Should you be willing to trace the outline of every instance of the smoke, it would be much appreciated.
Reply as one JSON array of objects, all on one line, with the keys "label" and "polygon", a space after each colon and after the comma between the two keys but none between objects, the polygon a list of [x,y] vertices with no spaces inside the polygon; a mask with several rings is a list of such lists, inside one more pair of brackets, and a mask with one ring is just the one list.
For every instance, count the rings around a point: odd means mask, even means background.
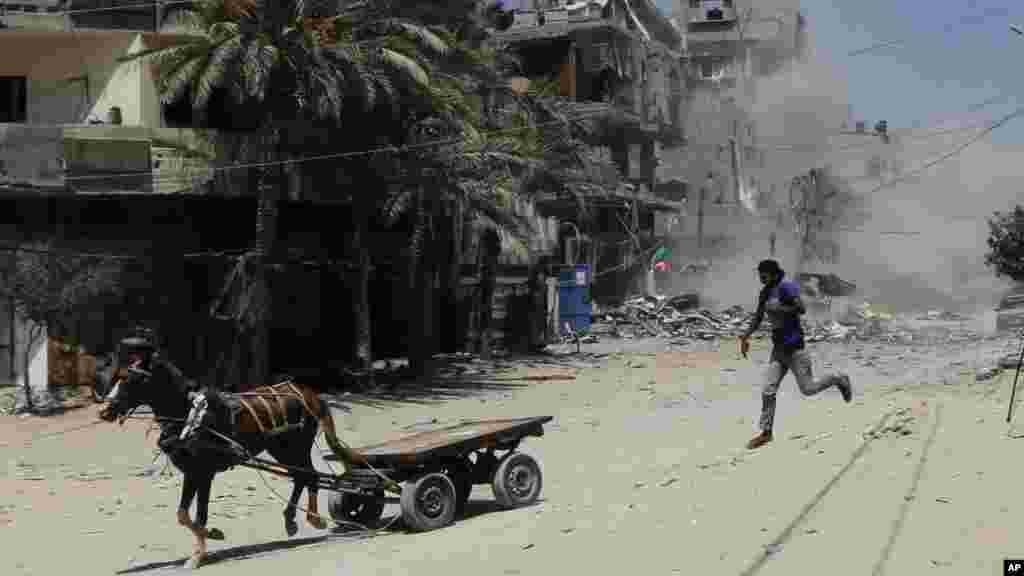
[{"label": "smoke", "polygon": [[[958,156],[901,183],[875,190],[881,183],[899,177],[899,169],[911,171],[948,152],[977,132],[968,131],[935,136],[936,125],[912,132],[899,129],[916,119],[884,118],[852,118],[846,81],[840,67],[815,52],[814,21],[808,20],[803,57],[793,58],[794,42],[761,43],[753,59],[758,76],[749,113],[756,126],[756,141],[765,154],[764,166],[746,168],[747,176],[754,175],[761,198],[761,215],[743,219],[723,217],[719,224],[709,212],[706,231],[727,236],[729,241],[704,251],[713,264],[711,272],[681,278],[673,289],[700,290],[705,300],[717,305],[753,305],[758,286],[754,270],[758,260],[769,257],[771,236],[774,231],[776,257],[790,273],[795,271],[798,241],[793,220],[788,216],[790,180],[797,175],[829,164],[861,201],[864,217],[854,228],[836,234],[840,257],[835,263],[808,262],[804,271],[833,273],[858,285],[859,297],[900,312],[939,307],[969,312],[992,307],[1008,285],[984,265],[988,218],[993,211],[1010,209],[1020,198],[1018,191],[1024,183],[1024,164],[1018,161],[1024,150],[978,141]],[[841,134],[853,129],[854,120],[864,120],[869,130],[882,119],[888,120],[894,143],[886,146],[877,138]],[[793,14],[800,4],[794,0],[759,1],[757,15]],[[969,102],[964,104],[964,113],[942,127],[974,125],[981,119],[998,117],[990,108],[968,115]],[[866,176],[869,162],[876,156],[888,163],[881,178]],[[772,204],[785,215],[778,219]]]},{"label": "smoke", "polygon": [[710,212],[706,217],[708,235],[726,235],[728,241],[704,250],[704,256],[714,264],[706,275],[683,278],[681,282],[689,290],[698,289],[707,303],[719,306],[752,306],[759,288],[755,268],[759,260],[772,257],[780,261],[789,275],[796,272],[798,244],[794,222],[788,211],[792,177],[825,164],[830,135],[840,128],[848,114],[847,92],[844,80],[836,75],[832,67],[814,55],[813,21],[798,40],[794,25],[799,3],[791,0],[777,0],[773,2],[759,2],[751,20],[765,22],[777,17],[790,25],[782,28],[779,40],[759,43],[751,58],[756,76],[748,111],[756,131],[756,142],[764,156],[764,163],[748,161],[743,186],[757,191],[760,215],[737,218],[734,212],[716,219]]},{"label": "smoke", "polygon": [[[979,141],[958,156],[924,172],[917,178],[877,190],[868,190],[865,194],[871,218],[860,233],[844,235],[844,267],[859,276],[866,297],[904,309],[943,306],[970,312],[992,307],[1010,284],[984,265],[984,256],[987,251],[988,219],[994,211],[1006,210],[1020,200],[1017,192],[1024,183],[1024,170],[1013,160],[1020,157],[1020,150]],[[899,152],[911,170],[955,148],[974,133],[968,132],[922,144],[905,144]],[[891,231],[910,232],[914,235],[889,235]]]}]

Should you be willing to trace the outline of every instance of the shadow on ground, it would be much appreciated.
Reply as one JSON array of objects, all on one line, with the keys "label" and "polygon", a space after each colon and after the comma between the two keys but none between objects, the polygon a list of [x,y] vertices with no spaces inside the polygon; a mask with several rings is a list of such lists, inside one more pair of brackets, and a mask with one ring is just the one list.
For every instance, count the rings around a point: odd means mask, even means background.
[{"label": "shadow on ground", "polygon": [[59,416],[85,408],[97,405],[91,399],[91,390],[85,387],[56,386],[46,392],[48,396],[47,398],[34,398],[38,393],[33,394],[35,404],[32,411],[24,410],[24,406],[17,406],[21,411],[16,413],[15,408],[19,398],[23,398],[23,388],[19,385],[7,385],[0,385],[0,415],[16,415],[29,414],[39,417]]},{"label": "shadow on ground", "polygon": [[[379,531],[369,533],[357,528],[336,527],[325,535],[274,541],[257,544],[238,546],[209,552],[208,560],[202,565],[204,566],[248,560],[296,549],[309,549],[325,545],[352,542],[363,539],[407,532],[401,520],[392,515],[381,520]],[[119,575],[180,573],[182,567],[188,558],[183,557],[176,560],[141,564],[116,572]],[[470,500],[466,505],[464,516],[455,523],[503,511],[494,500]]]},{"label": "shadow on ground", "polygon": [[435,358],[432,374],[428,377],[418,376],[403,368],[375,373],[375,389],[340,393],[333,396],[331,405],[344,409],[344,404],[356,404],[381,408],[398,403],[429,405],[442,403],[449,400],[517,390],[529,386],[532,381],[543,380],[572,380],[574,375],[567,373],[541,377],[523,375],[516,373],[525,368],[577,369],[596,366],[608,355],[602,354],[566,354],[545,353],[530,355],[511,355],[485,360],[466,354],[441,355]]}]

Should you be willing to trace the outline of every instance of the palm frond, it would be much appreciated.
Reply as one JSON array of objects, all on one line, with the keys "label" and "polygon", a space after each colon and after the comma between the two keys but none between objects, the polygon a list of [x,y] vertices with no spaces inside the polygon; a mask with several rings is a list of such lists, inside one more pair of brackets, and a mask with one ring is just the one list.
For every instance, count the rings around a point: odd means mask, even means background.
[{"label": "palm frond", "polygon": [[411,187],[402,187],[385,202],[383,214],[386,225],[391,226],[395,224],[402,215],[407,214],[411,207],[416,191]]},{"label": "palm frond", "polygon": [[191,59],[189,60],[182,60],[180,65],[175,68],[173,73],[166,75],[160,75],[158,82],[158,89],[161,94],[162,103],[169,104],[181,99],[190,88],[197,74],[201,69],[204,62],[198,59]]},{"label": "palm frond", "polygon": [[247,48],[246,55],[242,65],[242,73],[249,97],[263,102],[268,92],[273,70],[280,61],[280,50],[265,38],[260,37],[251,42]]},{"label": "palm frond", "polygon": [[386,105],[392,121],[398,118],[401,104],[397,90],[389,77],[378,74],[374,78],[377,88],[379,103],[383,98],[383,103]]},{"label": "palm frond", "polygon": [[316,109],[316,114],[319,118],[337,120],[341,118],[345,100],[342,92],[338,75],[329,73],[324,67],[314,66],[309,70],[310,76],[309,88],[311,104]]},{"label": "palm frond", "polygon": [[414,82],[418,86],[426,87],[430,85],[430,79],[425,69],[413,59],[403,54],[387,48],[380,48],[373,53],[378,63],[388,66],[394,70],[403,74]]},{"label": "palm frond", "polygon": [[205,107],[216,88],[227,86],[232,81],[226,75],[231,63],[240,59],[243,48],[240,36],[226,36],[213,50],[202,69],[201,73],[194,83],[195,88],[193,106],[197,110]]},{"label": "palm frond", "polygon": [[395,34],[400,35],[415,41],[418,45],[432,53],[439,56],[447,55],[451,49],[449,42],[429,28],[412,22],[396,19],[390,19],[383,22],[381,28],[382,35]]}]

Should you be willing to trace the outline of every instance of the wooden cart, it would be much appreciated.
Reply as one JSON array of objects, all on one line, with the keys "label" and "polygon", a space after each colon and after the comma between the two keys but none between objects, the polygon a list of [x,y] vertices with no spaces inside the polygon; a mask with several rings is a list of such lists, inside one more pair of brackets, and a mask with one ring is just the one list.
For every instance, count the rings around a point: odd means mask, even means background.
[{"label": "wooden cart", "polygon": [[[427,531],[447,526],[463,513],[473,485],[491,484],[498,504],[505,508],[521,507],[537,502],[542,488],[542,475],[538,462],[529,455],[515,451],[526,436],[542,437],[544,424],[551,421],[553,416],[514,419],[467,421],[453,426],[412,435],[355,450],[366,458],[367,465],[361,465],[340,476],[331,476],[329,511],[334,520],[370,526],[378,523],[387,500],[380,473],[397,482],[404,483],[400,500],[403,521],[410,530]],[[332,454],[326,454],[326,461],[334,458]],[[500,457],[495,452],[505,452]]]}]

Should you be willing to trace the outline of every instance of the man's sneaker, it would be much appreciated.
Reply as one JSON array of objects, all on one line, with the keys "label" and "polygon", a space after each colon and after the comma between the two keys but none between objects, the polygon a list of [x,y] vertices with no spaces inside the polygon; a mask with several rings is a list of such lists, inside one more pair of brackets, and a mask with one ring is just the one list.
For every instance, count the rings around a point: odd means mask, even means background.
[{"label": "man's sneaker", "polygon": [[844,401],[848,403],[852,401],[852,386],[851,381],[848,375],[843,374],[839,376],[839,380],[837,385],[843,397]]},{"label": "man's sneaker", "polygon": [[750,440],[747,445],[747,449],[753,450],[758,448],[772,441],[773,437],[771,432],[762,432],[762,433]]}]

